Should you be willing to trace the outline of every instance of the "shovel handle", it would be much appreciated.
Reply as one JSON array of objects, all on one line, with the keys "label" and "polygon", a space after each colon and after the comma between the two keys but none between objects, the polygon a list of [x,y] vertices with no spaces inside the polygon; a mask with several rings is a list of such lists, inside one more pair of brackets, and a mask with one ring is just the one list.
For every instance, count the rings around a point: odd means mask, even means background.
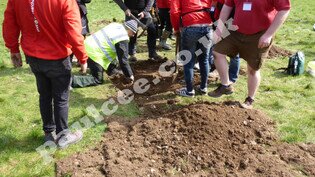
[{"label": "shovel handle", "polygon": [[147,29],[147,26],[144,24],[137,18],[132,14],[130,14],[130,17],[137,22],[142,29],[145,30]]}]

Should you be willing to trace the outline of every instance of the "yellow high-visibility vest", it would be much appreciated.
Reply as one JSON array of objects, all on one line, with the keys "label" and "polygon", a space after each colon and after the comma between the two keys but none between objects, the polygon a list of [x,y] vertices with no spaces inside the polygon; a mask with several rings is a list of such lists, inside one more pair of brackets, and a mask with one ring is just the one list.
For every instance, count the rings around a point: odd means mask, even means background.
[{"label": "yellow high-visibility vest", "polygon": [[127,32],[125,28],[122,24],[116,23],[111,23],[105,27],[90,36],[86,38],[84,42],[87,53],[89,57],[90,58],[94,61],[99,64],[100,64],[106,71],[109,65],[109,64],[117,59],[117,55],[116,51],[115,46],[118,42],[129,40],[129,37]]}]

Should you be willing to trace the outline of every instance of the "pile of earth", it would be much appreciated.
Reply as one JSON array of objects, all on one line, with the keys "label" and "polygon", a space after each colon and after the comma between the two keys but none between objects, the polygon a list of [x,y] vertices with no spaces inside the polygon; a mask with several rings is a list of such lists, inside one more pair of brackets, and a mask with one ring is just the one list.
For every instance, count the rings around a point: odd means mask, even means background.
[{"label": "pile of earth", "polygon": [[272,47],[270,49],[268,56],[269,59],[280,57],[288,57],[294,54],[293,53],[293,52],[282,48],[278,46],[274,45],[272,45]]},{"label": "pile of earth", "polygon": [[[222,104],[208,103],[198,103],[183,107],[175,104],[177,101],[174,94],[168,93],[184,86],[182,68],[177,68],[178,71],[166,77],[162,77],[163,73],[159,72],[159,67],[169,60],[165,60],[156,62],[148,61],[139,61],[131,66],[135,75],[135,80],[144,79],[148,81],[142,88],[149,85],[150,89],[143,93],[135,93],[135,100],[142,114],[139,118],[130,120],[116,116],[106,117],[105,121],[108,125],[108,130],[104,135],[102,140],[95,148],[88,151],[75,154],[56,163],[56,176],[63,176],[125,176],[315,176],[315,145],[309,144],[289,144],[281,142],[277,136],[274,124],[267,116],[258,111],[241,109],[239,103],[227,102]],[[110,79],[119,90],[127,89],[134,90],[134,85],[124,84],[124,77],[117,76]],[[195,71],[195,85],[200,84],[199,74]],[[212,82],[218,78],[210,78]],[[167,72],[171,68],[166,68]]]},{"label": "pile of earth", "polygon": [[153,117],[143,117],[129,123],[122,118],[108,119],[108,131],[104,134],[103,139],[97,147],[86,152],[79,153],[64,159],[56,163],[56,175],[61,176],[69,175],[76,176],[111,176],[115,177],[130,176],[286,176],[315,176],[315,145],[307,144],[289,144],[280,142],[272,121],[264,114],[256,110],[241,109],[238,103],[227,102],[223,104],[207,103],[198,103],[190,105]]}]

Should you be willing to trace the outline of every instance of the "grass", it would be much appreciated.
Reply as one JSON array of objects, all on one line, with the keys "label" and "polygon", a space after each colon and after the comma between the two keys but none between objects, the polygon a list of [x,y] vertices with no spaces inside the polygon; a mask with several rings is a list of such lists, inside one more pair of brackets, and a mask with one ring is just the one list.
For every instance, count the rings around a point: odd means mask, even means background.
[{"label": "grass", "polygon": [[[20,69],[13,69],[10,64],[9,54],[4,45],[2,37],[0,43],[0,133],[0,176],[54,176],[54,164],[43,165],[41,157],[35,150],[42,142],[42,125],[39,112],[38,99],[34,77],[27,65]],[[283,141],[290,142],[315,142],[315,79],[306,74],[298,77],[289,76],[273,70],[287,65],[287,58],[279,58],[266,61],[262,70],[263,79],[255,103],[256,108],[264,112],[276,121],[279,133]],[[311,29],[315,21],[315,1],[299,0],[292,0],[292,11],[286,23],[276,36],[276,44],[284,48],[295,51],[302,50],[306,55],[306,63],[315,59],[315,32]],[[85,108],[92,104],[99,110],[104,101],[117,93],[107,81],[104,85],[74,90],[71,94],[69,118],[70,125],[83,117],[86,113]],[[103,27],[105,21],[110,21],[114,18],[123,21],[123,14],[114,3],[102,0],[94,0],[88,6],[91,29],[95,31]],[[106,124],[98,124],[85,132],[85,137],[82,142],[65,150],[59,151],[54,155],[57,160],[77,152],[83,151],[97,145],[106,128]],[[246,95],[246,77],[241,76],[236,85],[237,93],[218,99],[197,96],[195,99],[180,98],[180,104],[188,104],[199,100],[216,101],[234,100],[243,101]],[[115,115],[131,118],[137,116],[140,112],[134,102],[120,107]],[[0,1],[0,13],[3,14],[6,2]],[[170,58],[174,58],[172,52],[163,52],[164,55]],[[142,59],[148,56],[144,53],[139,55]],[[145,42],[142,37],[140,44]],[[210,90],[216,86],[210,85]],[[1,22],[4,16],[0,16]],[[245,62],[241,62],[243,68]]]}]

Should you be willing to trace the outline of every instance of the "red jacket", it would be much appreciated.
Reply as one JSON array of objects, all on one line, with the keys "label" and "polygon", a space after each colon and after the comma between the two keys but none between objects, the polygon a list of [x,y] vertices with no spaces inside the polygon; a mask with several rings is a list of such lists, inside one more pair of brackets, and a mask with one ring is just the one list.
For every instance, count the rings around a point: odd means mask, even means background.
[{"label": "red jacket", "polygon": [[156,3],[157,3],[157,7],[160,8],[170,8],[171,0],[157,0]]},{"label": "red jacket", "polygon": [[[72,0],[35,0],[34,5],[34,15],[33,14],[31,8],[31,0],[9,0],[4,14],[3,29],[3,35],[6,47],[9,47],[11,53],[19,53],[19,37],[21,33],[21,47],[26,55],[47,60],[56,60],[67,57],[73,52],[80,62],[82,64],[86,63],[87,58],[87,54],[84,47],[84,39],[81,33],[82,28],[79,9],[76,1]],[[38,20],[38,31],[37,29],[35,23],[34,17]]]},{"label": "red jacket", "polygon": [[185,27],[196,24],[210,24],[212,23],[211,18],[209,13],[205,11],[197,11],[199,10],[206,9],[210,9],[211,5],[211,0],[173,0],[171,4],[171,21],[175,31],[178,31],[180,26],[180,18],[182,18],[182,23],[183,27]]}]

